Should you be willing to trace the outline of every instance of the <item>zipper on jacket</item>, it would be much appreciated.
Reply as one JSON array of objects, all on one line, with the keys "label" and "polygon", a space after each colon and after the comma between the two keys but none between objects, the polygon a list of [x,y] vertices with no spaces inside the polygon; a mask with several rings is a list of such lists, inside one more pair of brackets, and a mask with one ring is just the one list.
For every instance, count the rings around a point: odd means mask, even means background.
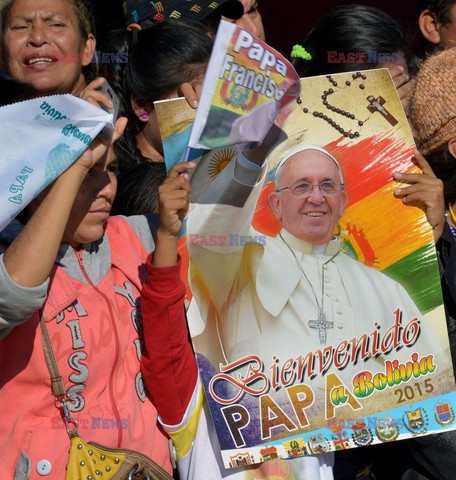
[{"label": "zipper on jacket", "polygon": [[[119,337],[116,324],[111,305],[105,294],[94,285],[87,273],[84,266],[82,255],[83,249],[78,250],[74,249],[81,271],[84,277],[96,292],[102,296],[106,303],[110,314],[115,340],[115,347],[116,345],[115,354],[114,365],[110,375],[109,384],[109,393],[113,412],[116,417],[117,423],[119,426],[121,423],[120,414],[117,408],[114,397],[113,386],[113,380],[115,368],[117,364],[119,356]],[[118,434],[117,447],[120,449],[123,435],[122,428],[117,429]]]}]

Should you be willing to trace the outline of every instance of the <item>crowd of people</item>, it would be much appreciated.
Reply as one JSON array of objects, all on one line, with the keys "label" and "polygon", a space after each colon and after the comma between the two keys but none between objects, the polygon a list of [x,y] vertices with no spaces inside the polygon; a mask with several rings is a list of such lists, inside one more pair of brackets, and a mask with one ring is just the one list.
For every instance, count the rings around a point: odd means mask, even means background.
[{"label": "crowd of people", "polygon": [[[113,108],[112,100],[100,88],[107,80],[120,99],[119,116],[110,142],[95,139],[77,160],[0,232],[0,478],[11,479],[65,478],[70,444],[67,431],[78,431],[82,438],[113,447],[139,451],[161,466],[164,478],[204,480],[230,479],[301,480],[400,478],[404,480],[454,479],[456,434],[451,432],[385,445],[287,460],[275,470],[264,464],[227,470],[223,465],[211,419],[207,410],[187,325],[184,305],[185,287],[180,277],[181,263],[177,248],[179,234],[189,207],[191,162],[178,163],[167,173],[154,102],[184,96],[192,108],[197,107],[219,19],[230,20],[263,40],[267,37],[260,13],[262,0],[181,1],[150,2],[135,0],[124,1],[125,27],[111,32],[97,47],[95,21],[89,0],[0,0],[0,106],[47,95],[71,94],[100,107]],[[320,19],[289,56],[300,77],[384,67],[388,68],[410,123],[418,149],[414,160],[423,172],[396,177],[405,185],[394,193],[405,205],[422,208],[433,230],[436,243],[451,351],[456,356],[456,41],[456,0],[425,0],[419,2],[419,30],[427,54],[416,55],[411,38],[399,22],[380,9],[358,5],[339,6]],[[318,158],[303,147],[285,156],[270,207],[291,234],[317,245],[329,245],[346,201],[343,190],[329,200],[319,182],[321,164],[331,171],[331,182],[338,185],[340,172],[332,155],[317,149]],[[281,186],[284,179],[293,180],[291,165],[298,166],[316,178],[306,199],[309,204],[338,202],[329,226],[316,237],[293,229],[293,194]],[[232,163],[247,176],[241,185],[256,185],[275,134],[271,131],[264,143],[239,154]],[[376,51],[394,55],[403,62],[328,63],[328,50],[343,53]],[[47,330],[66,389],[64,396],[54,398],[43,347],[43,331]],[[127,62],[99,63],[92,61],[98,50],[126,55]],[[91,428],[93,418],[109,419],[110,428]],[[228,214],[221,212],[221,222],[226,225]],[[217,289],[217,278],[206,285]],[[289,248],[290,236],[282,241]],[[65,428],[65,418],[74,422]]]}]

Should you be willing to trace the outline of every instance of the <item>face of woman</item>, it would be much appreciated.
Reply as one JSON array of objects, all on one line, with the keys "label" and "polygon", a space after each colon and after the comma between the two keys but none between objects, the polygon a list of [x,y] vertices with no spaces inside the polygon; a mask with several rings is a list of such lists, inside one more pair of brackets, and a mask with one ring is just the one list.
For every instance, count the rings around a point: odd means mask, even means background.
[{"label": "face of woman", "polygon": [[107,156],[94,165],[85,178],[75,199],[62,241],[76,247],[99,239],[103,236],[104,228],[109,216],[115,196],[117,187],[117,180],[115,174],[118,162],[111,151]]},{"label": "face of woman", "polygon": [[[157,115],[154,107],[150,107],[146,108],[138,106],[136,102],[132,100],[132,108],[139,120],[143,123],[143,127],[137,138],[137,145],[143,156],[154,162],[164,162],[164,155],[161,135]],[[177,91],[173,91],[163,97],[159,100],[178,98],[179,95]]]},{"label": "face of woman", "polygon": [[30,84],[41,94],[70,93],[76,91],[86,83],[81,69],[90,63],[95,46],[95,38],[91,33],[86,40],[81,37],[78,18],[71,0],[15,0],[9,12],[4,33],[2,58],[5,68],[11,75],[17,79]]}]

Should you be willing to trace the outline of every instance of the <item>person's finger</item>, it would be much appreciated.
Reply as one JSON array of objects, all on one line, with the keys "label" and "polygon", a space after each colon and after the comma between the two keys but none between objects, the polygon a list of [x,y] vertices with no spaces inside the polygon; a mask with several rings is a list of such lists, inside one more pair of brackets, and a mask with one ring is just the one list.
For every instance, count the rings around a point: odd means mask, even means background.
[{"label": "person's finger", "polygon": [[405,187],[402,187],[394,189],[394,195],[399,198],[402,198],[409,195],[413,193],[418,193],[421,197],[426,203],[437,201],[441,197],[443,193],[443,189],[432,185],[424,186],[421,184],[416,184]]},{"label": "person's finger", "polygon": [[402,197],[402,201],[405,205],[410,206],[415,206],[420,208],[424,210],[426,210],[426,208],[427,202],[424,201],[422,197],[421,192],[414,192]]},{"label": "person's finger", "polygon": [[124,133],[127,125],[128,121],[127,117],[119,117],[115,123],[113,137],[112,136],[111,144],[115,143]]},{"label": "person's finger", "polygon": [[278,114],[275,119],[274,123],[277,127],[282,128],[285,122],[289,115],[293,112],[294,108],[292,104],[288,104],[280,110]]},{"label": "person's finger", "polygon": [[399,65],[394,65],[390,67],[388,67],[388,68],[396,88],[397,89],[409,81],[409,76],[405,73],[405,69],[403,66]]},{"label": "person's finger", "polygon": [[87,85],[82,91],[81,94],[85,91],[88,90],[96,90],[101,87],[104,83],[106,81],[104,77],[98,77]]},{"label": "person's finger", "polygon": [[428,176],[420,173],[410,174],[395,174],[394,176],[396,180],[399,180],[402,185],[398,185],[396,189],[404,189],[413,187],[414,190],[420,190],[430,192],[439,192],[443,191],[443,182],[439,179],[435,177]]},{"label": "person's finger", "polygon": [[106,93],[100,91],[94,90],[86,90],[81,93],[80,98],[91,103],[95,104],[97,107],[102,105],[109,109],[113,108],[113,104],[109,97]]},{"label": "person's finger", "polygon": [[166,204],[171,204],[174,202],[179,202],[183,201],[187,202],[189,197],[188,194],[189,192],[185,190],[172,190],[168,191],[160,192],[160,199],[161,203]]},{"label": "person's finger", "polygon": [[161,223],[167,223],[175,215],[180,215],[181,213],[185,213],[188,209],[189,205],[188,194],[184,197],[175,198],[177,197],[167,198],[161,199],[159,209],[160,219]]},{"label": "person's finger", "polygon": [[396,88],[396,90],[401,90],[399,89],[404,88],[409,81],[409,77],[405,74],[402,74],[393,78],[393,82]]},{"label": "person's finger", "polygon": [[416,161],[416,163],[422,171],[423,173],[424,174],[434,178],[437,178],[432,169],[432,168],[427,161],[423,155],[417,150],[416,149],[412,158]]},{"label": "person's finger", "polygon": [[413,81],[407,81],[399,87],[398,86],[397,90],[401,99],[409,95],[412,89],[413,89],[414,83]]},{"label": "person's finger", "polygon": [[436,176],[433,171],[431,167],[423,155],[416,149],[411,160],[421,169],[422,173],[409,173],[395,172],[392,177],[396,180],[407,183],[414,183],[418,181],[430,181],[435,182]]},{"label": "person's finger", "polygon": [[92,95],[86,94],[85,95],[80,97],[83,100],[96,106],[97,107],[99,107],[99,104],[96,98],[95,99]]},{"label": "person's finger", "polygon": [[409,185],[418,184],[423,185],[423,187],[428,185],[432,187],[438,187],[442,182],[434,176],[426,175],[422,173],[394,173],[394,180],[403,184],[411,184]]},{"label": "person's finger", "polygon": [[98,137],[91,143],[90,148],[92,151],[93,158],[95,163],[102,158],[102,156],[106,154],[110,145],[110,144],[103,141]]},{"label": "person's finger", "polygon": [[182,84],[181,84],[179,88],[179,92],[185,97],[189,105],[193,108],[197,108],[199,103],[199,98],[193,86],[190,82],[186,82]]},{"label": "person's finger", "polygon": [[104,83],[106,81],[104,77],[99,77],[91,82],[83,89],[79,95],[80,98],[96,105],[97,106],[104,105],[105,107],[110,109],[113,108],[113,104],[108,95],[104,92],[98,90]]},{"label": "person's finger", "polygon": [[178,195],[188,196],[191,190],[190,182],[181,176],[178,176],[163,182],[159,189],[159,194],[160,198],[165,198],[168,196],[173,196]]},{"label": "person's finger", "polygon": [[183,175],[179,175],[175,177],[170,177],[168,176],[159,188],[162,188],[164,192],[169,191],[175,190],[179,190],[190,191],[190,182]]},{"label": "person's finger", "polygon": [[390,73],[392,78],[393,78],[402,74],[405,70],[404,66],[400,65],[392,65],[387,67]]},{"label": "person's finger", "polygon": [[170,179],[177,177],[182,173],[186,173],[196,167],[196,163],[194,162],[181,162],[174,165],[173,166],[168,174],[167,178]]}]

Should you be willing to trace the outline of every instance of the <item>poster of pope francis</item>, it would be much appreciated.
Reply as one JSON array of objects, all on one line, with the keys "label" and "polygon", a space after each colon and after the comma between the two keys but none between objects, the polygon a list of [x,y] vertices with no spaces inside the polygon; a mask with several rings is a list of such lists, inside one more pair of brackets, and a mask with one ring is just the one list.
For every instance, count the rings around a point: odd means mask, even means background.
[{"label": "poster of pope francis", "polygon": [[[230,149],[207,152],[195,172],[209,178],[188,215],[181,253],[188,256],[189,324],[207,400],[226,467],[318,454],[433,433],[454,427],[455,387],[433,233],[423,210],[406,204],[407,189],[421,173],[421,158],[412,161],[415,149],[412,134],[388,71],[384,69],[302,79],[302,91],[283,127],[287,138],[265,158],[252,160],[248,153]],[[166,127],[161,130],[166,143]]]}]

